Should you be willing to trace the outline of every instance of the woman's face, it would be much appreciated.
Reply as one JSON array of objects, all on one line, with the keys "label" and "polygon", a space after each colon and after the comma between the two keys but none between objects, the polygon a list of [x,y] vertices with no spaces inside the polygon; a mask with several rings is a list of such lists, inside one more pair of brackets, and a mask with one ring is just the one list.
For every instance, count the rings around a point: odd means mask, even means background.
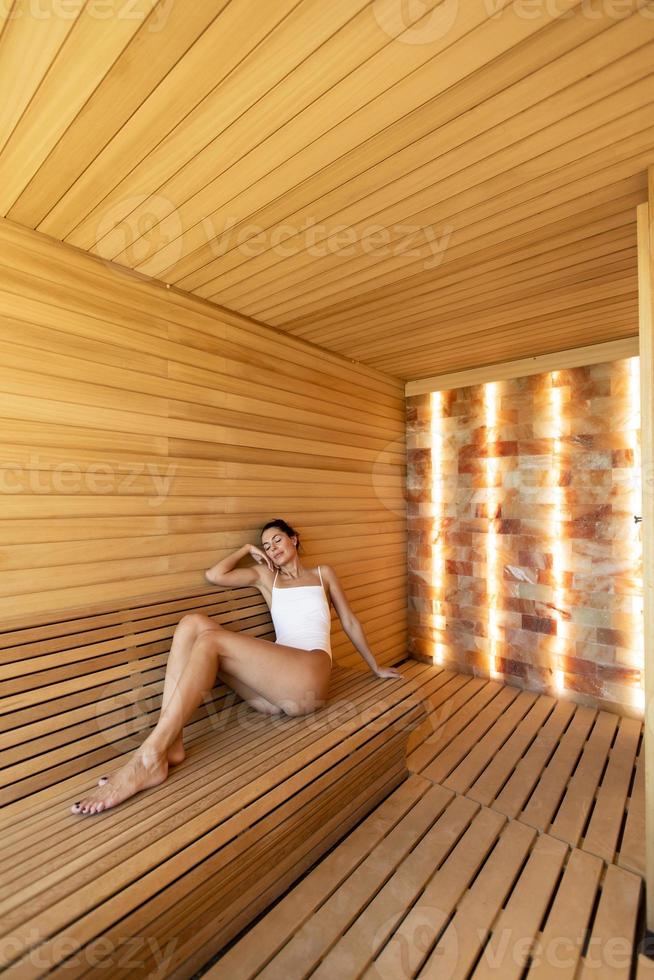
[{"label": "woman's face", "polygon": [[273,527],[266,530],[262,535],[262,548],[269,555],[276,566],[280,567],[294,557],[297,551],[296,546],[296,537],[289,537],[285,532],[278,528]]}]

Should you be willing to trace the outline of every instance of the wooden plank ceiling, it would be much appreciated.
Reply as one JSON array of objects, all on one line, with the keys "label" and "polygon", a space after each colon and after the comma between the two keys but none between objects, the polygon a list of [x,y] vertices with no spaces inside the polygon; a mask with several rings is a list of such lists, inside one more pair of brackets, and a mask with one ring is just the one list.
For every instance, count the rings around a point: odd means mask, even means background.
[{"label": "wooden plank ceiling", "polygon": [[0,212],[1,216],[406,380],[637,334],[636,206],[646,198],[646,166],[654,162],[654,0],[329,0],[205,0],[195,3],[170,0],[12,0],[0,15],[0,87],[12,95],[0,104]]}]

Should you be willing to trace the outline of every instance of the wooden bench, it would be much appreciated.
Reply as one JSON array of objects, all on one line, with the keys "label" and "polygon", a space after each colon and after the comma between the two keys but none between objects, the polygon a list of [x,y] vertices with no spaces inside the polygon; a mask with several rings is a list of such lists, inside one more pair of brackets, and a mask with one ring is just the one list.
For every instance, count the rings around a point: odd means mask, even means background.
[{"label": "wooden bench", "polygon": [[85,818],[71,814],[69,806],[142,741],[158,717],[167,656],[174,627],[184,613],[202,609],[226,627],[273,638],[268,610],[257,590],[199,590],[134,601],[124,608],[96,607],[32,622],[7,624],[0,635],[0,735],[3,761],[0,771],[2,884],[0,890],[0,963],[7,977],[82,976],[101,970],[112,976],[190,976],[251,921],[407,777],[406,750],[408,735],[426,716],[418,691],[424,665],[408,663],[403,680],[380,681],[368,672],[334,668],[328,706],[304,718],[268,717],[255,712],[219,683],[185,728],[187,757],[162,786],[141,793],[112,811]]}]

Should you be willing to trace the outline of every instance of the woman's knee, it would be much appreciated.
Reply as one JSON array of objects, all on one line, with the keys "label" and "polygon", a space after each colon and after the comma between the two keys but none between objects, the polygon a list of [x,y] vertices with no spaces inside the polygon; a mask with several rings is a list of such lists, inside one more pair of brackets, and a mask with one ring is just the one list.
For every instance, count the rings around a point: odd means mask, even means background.
[{"label": "woman's knee", "polygon": [[220,652],[220,638],[222,630],[212,625],[212,627],[203,629],[196,637],[191,648],[191,654],[194,656],[211,654],[217,656]]},{"label": "woman's knee", "polygon": [[216,625],[205,614],[197,612],[189,613],[183,615],[178,624],[177,629],[190,633],[198,635],[202,632]]}]

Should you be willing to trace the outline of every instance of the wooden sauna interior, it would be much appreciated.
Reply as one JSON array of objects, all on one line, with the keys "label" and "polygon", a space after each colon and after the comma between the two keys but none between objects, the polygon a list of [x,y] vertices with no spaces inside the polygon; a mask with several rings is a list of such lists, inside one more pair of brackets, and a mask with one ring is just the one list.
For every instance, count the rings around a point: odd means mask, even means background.
[{"label": "wooden sauna interior", "polygon": [[[654,686],[654,327],[654,2],[641,0],[7,0],[0,10],[0,436],[0,726],[3,857],[1,962],[8,976],[295,977],[648,977],[654,952],[654,734],[647,722]],[[401,669],[402,681],[374,678],[333,614],[333,712],[276,721],[242,713],[219,683],[190,723],[189,758],[164,784],[86,822],[66,808],[139,743],[156,720],[172,630],[183,613],[205,610],[228,628],[274,638],[267,608],[256,590],[215,590],[202,573],[280,516],[301,530],[305,564],[334,567],[379,664]],[[503,952],[501,930],[544,944],[560,939],[577,914],[570,964]],[[138,937],[144,946],[131,965],[120,952]],[[616,956],[593,961],[594,943]]]}]

